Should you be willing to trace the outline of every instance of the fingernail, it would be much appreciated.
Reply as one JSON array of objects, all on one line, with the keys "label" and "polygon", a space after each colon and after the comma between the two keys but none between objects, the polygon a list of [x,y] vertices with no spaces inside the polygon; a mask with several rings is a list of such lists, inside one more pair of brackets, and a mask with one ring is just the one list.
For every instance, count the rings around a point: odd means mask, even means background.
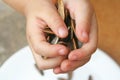
[{"label": "fingernail", "polygon": [[59,28],[58,33],[60,37],[66,37],[68,34],[67,30],[64,28]]},{"label": "fingernail", "polygon": [[82,33],[82,37],[85,43],[86,42],[88,41],[88,36],[87,32],[83,31]]},{"label": "fingernail", "polygon": [[65,55],[65,50],[64,49],[60,49],[59,52],[60,55]]},{"label": "fingernail", "polygon": [[74,56],[71,56],[71,60],[77,60],[77,56],[76,55],[72,55]]},{"label": "fingernail", "polygon": [[55,74],[59,74],[60,73],[60,69],[55,69],[54,72]]}]

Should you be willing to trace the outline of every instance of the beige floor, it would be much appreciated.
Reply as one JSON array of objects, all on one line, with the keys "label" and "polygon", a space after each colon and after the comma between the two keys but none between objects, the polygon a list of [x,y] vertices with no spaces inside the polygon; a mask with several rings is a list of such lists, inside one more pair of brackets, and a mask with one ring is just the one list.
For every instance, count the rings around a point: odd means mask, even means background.
[{"label": "beige floor", "polygon": [[[107,52],[110,56],[114,58],[119,65],[120,65],[120,4],[119,6],[120,0],[91,0],[93,4],[94,5],[98,20],[99,26],[99,43],[98,47],[103,50]],[[7,6],[1,2],[1,0],[0,1],[0,65],[9,57],[15,52],[20,49],[26,45],[27,45],[27,42],[25,36],[25,21],[24,17],[19,14],[12,9]]]}]

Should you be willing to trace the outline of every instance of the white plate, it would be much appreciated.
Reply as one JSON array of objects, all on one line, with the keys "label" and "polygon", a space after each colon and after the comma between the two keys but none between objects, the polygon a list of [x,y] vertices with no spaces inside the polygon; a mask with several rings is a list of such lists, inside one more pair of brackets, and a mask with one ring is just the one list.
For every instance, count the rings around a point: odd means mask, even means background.
[{"label": "white plate", "polygon": [[[26,47],[22,49],[16,53],[11,57],[1,66],[0,71],[0,80],[57,80],[58,76],[59,78],[63,77],[61,78],[66,78],[67,80],[68,75],[66,74],[55,75],[52,71],[53,70],[48,70],[44,71],[45,75],[43,77],[35,67],[35,65],[34,67],[35,62],[33,58],[32,54],[29,48],[30,47]],[[72,80],[88,80],[89,75],[92,75],[93,79],[91,80],[120,80],[120,67],[107,55],[102,51],[98,49],[92,57],[90,61],[90,62],[74,71]]]}]

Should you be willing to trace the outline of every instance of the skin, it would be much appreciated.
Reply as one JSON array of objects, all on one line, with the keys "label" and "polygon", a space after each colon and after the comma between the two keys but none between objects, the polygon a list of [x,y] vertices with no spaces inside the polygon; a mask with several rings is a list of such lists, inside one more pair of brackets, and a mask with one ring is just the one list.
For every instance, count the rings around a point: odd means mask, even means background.
[{"label": "skin", "polygon": [[[59,73],[65,73],[71,71],[72,71],[88,62],[93,52],[96,50],[97,46],[97,24],[95,14],[92,6],[89,0],[63,0],[65,6],[70,12],[71,17],[75,20],[76,25],[76,29],[75,29],[78,40],[84,43],[82,47],[82,48],[71,51],[66,47],[62,45],[58,44],[54,44],[54,45],[47,42],[46,39],[44,32],[43,34],[43,29],[47,26],[49,26],[57,36],[61,38],[65,38],[68,34],[68,31],[64,22],[60,16],[59,15],[56,8],[55,7],[56,0],[4,0],[5,2],[14,8],[18,11],[25,15],[27,24],[26,25],[26,34],[29,45],[32,51],[36,62],[40,70],[49,69],[53,69],[54,73],[58,74]],[[50,57],[46,60],[42,59],[41,55],[43,56]],[[68,59],[64,58],[67,56],[65,55],[68,55]]]}]

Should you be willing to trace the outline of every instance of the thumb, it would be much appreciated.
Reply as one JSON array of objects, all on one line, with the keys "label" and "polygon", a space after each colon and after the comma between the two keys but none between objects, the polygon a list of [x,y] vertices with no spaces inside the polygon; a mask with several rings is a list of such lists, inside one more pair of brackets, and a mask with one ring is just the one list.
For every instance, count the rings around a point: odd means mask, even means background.
[{"label": "thumb", "polygon": [[76,27],[76,35],[79,40],[83,42],[88,42],[89,38],[90,29],[91,25],[91,20],[93,15],[93,11],[92,7],[89,3],[85,3],[84,5],[80,7],[80,4],[79,6],[78,4],[79,7],[76,8],[75,13]]},{"label": "thumb", "polygon": [[68,34],[68,30],[63,20],[58,13],[56,8],[54,7],[56,6],[49,8],[46,12],[43,17],[43,19],[52,30],[58,37],[65,38]]}]

